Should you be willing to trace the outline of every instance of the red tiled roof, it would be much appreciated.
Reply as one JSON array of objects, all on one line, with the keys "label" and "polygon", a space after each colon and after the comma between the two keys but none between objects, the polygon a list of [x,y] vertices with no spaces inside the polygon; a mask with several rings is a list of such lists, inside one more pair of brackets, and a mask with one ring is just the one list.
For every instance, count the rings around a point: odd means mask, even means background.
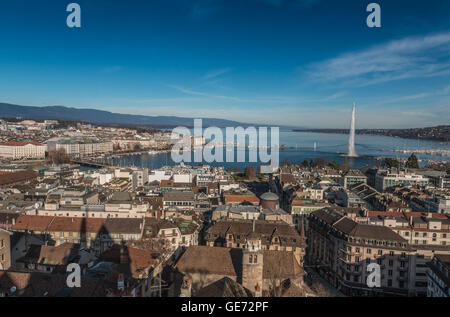
[{"label": "red tiled roof", "polygon": [[[154,252],[131,247],[123,246],[124,250],[126,250],[127,258],[131,275],[135,278],[139,278],[139,275],[145,271],[150,269],[154,265],[156,261],[153,257]],[[104,261],[108,261],[120,264],[120,251],[122,246],[115,244],[109,250],[105,251],[101,254],[100,259]]]},{"label": "red tiled roof", "polygon": [[25,181],[31,180],[37,177],[39,174],[38,172],[31,170],[25,170],[27,171],[13,172],[1,174],[0,175],[0,185],[6,185],[15,183]]},{"label": "red tiled roof", "polygon": [[12,230],[26,230],[45,231],[49,225],[53,218],[52,216],[46,216],[26,215],[22,215],[17,218],[15,225],[12,228]]},{"label": "red tiled roof", "polygon": [[54,221],[50,225],[48,229],[50,231],[80,232],[84,232],[97,233],[101,230],[105,223],[107,219],[105,218],[90,218],[66,217],[55,217]]},{"label": "red tiled roof", "polygon": [[225,204],[234,203],[241,203],[245,202],[258,203],[260,202],[260,199],[254,195],[225,195]]}]

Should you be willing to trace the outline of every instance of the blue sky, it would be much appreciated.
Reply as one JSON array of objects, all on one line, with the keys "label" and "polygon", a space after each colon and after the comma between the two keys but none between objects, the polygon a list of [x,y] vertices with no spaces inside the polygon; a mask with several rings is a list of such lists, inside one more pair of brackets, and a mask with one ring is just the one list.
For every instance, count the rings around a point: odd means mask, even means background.
[{"label": "blue sky", "polygon": [[382,7],[382,28],[370,29],[366,24],[366,6],[372,1],[356,0],[152,0],[145,1],[105,0],[77,0],[81,7],[82,26],[79,30],[66,27],[66,6],[72,1],[54,0],[0,0],[0,102],[39,106],[54,105],[102,109],[115,112],[152,115],[174,115],[192,117],[218,117],[246,122],[279,124],[310,127],[348,127],[352,101],[358,104],[358,127],[419,127],[450,123],[450,1],[435,0],[419,1],[403,0],[377,1]]}]

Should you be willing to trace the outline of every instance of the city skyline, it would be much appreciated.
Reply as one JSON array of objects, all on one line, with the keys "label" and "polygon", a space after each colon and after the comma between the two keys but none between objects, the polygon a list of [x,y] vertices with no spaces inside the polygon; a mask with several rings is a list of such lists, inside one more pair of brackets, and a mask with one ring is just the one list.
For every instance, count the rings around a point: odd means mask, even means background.
[{"label": "city skyline", "polygon": [[0,34],[5,50],[0,51],[0,102],[34,106],[62,106],[105,110],[113,112],[154,116],[171,115],[184,117],[221,118],[242,122],[325,128],[348,128],[352,101],[358,102],[358,128],[401,128],[435,126],[450,122],[449,108],[450,104],[450,22],[447,15],[450,5],[441,1],[428,1],[426,9],[420,2],[400,1],[393,3],[379,0],[382,10],[382,28],[370,30],[365,23],[367,3],[352,1],[310,1],[254,0],[244,3],[237,1],[158,1],[132,6],[124,1],[78,1],[82,10],[82,28],[73,30],[66,26],[66,4],[49,1],[20,2],[1,1],[0,20]]}]

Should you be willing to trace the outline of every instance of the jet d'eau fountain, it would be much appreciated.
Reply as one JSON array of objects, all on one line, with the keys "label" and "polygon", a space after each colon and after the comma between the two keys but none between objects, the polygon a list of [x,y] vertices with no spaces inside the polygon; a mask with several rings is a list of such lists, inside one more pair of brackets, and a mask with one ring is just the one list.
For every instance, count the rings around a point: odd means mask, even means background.
[{"label": "jet d'eau fountain", "polygon": [[356,157],[358,156],[355,149],[355,129],[356,109],[356,105],[357,104],[353,103],[353,107],[351,120],[350,131],[349,139],[348,152],[347,156],[350,157]]}]

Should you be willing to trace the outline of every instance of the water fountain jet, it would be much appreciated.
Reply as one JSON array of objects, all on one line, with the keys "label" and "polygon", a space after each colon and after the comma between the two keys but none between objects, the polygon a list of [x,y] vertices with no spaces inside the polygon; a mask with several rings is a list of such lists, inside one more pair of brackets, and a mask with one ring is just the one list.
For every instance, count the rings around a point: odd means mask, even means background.
[{"label": "water fountain jet", "polygon": [[356,109],[356,105],[357,104],[353,103],[353,107],[352,114],[350,129],[349,141],[348,148],[348,152],[347,156],[350,157],[356,157],[358,156],[356,152],[355,145],[355,129]]}]

